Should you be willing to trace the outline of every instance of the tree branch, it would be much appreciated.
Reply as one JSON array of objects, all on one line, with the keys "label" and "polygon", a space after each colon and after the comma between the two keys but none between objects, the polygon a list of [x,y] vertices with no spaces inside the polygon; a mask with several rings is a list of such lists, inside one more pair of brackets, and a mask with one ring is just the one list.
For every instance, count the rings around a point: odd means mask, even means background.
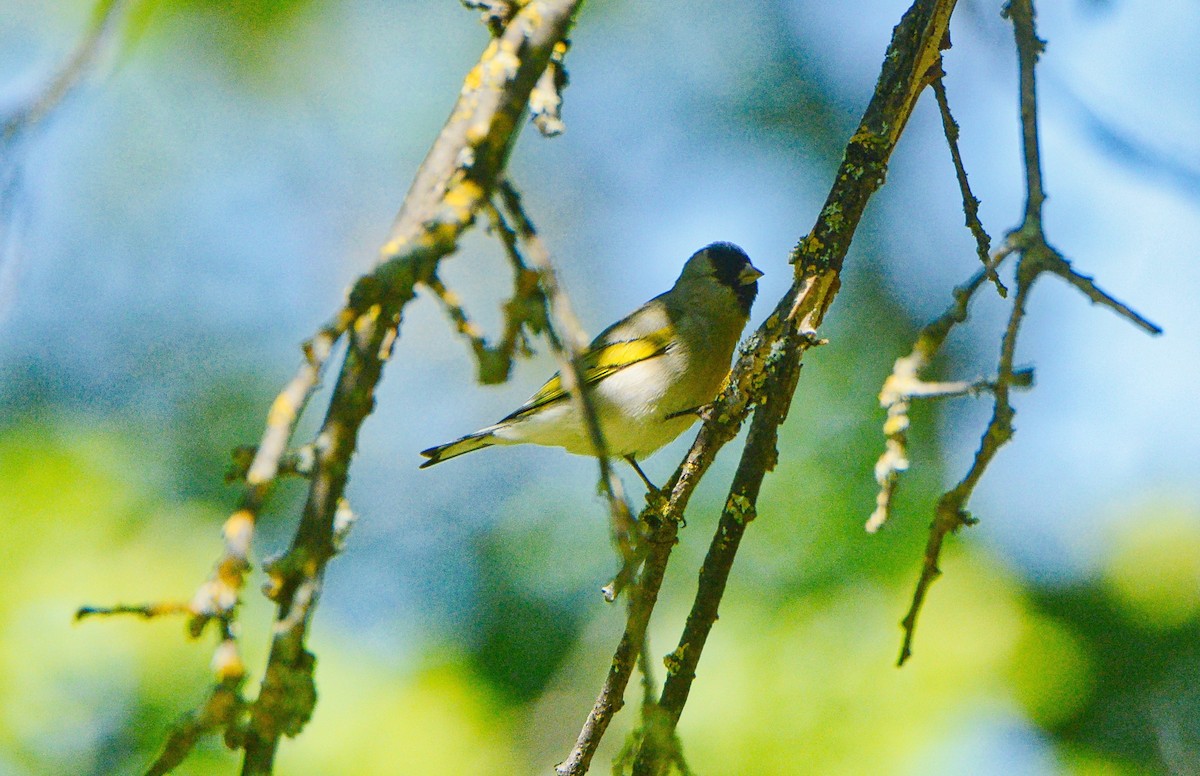
[{"label": "tree branch", "polygon": [[[991,240],[980,220],[978,213],[979,201],[971,191],[968,178],[958,145],[959,127],[952,115],[949,105],[944,82],[944,71],[931,84],[935,95],[942,121],[944,133],[954,166],[962,200],[966,225],[976,240],[977,254],[984,267],[991,267],[987,277],[995,286],[1001,297],[1007,297],[1007,290],[996,273],[996,269],[989,258],[991,251]],[[939,59],[939,71],[943,63]]]},{"label": "tree branch", "polygon": [[[968,313],[968,306],[975,293],[1013,251],[1012,247],[1006,244],[966,283],[954,290],[954,301],[943,314],[920,331],[910,353],[896,360],[891,374],[885,381],[879,396],[880,405],[888,412],[883,428],[886,440],[884,452],[875,465],[875,478],[880,487],[876,500],[876,508],[864,526],[869,533],[876,533],[889,519],[891,502],[899,483],[900,474],[908,468],[907,433],[910,424],[909,413],[911,399],[946,396],[964,392],[952,390],[923,381],[919,376],[940,350],[953,327],[965,321]],[[958,383],[962,388],[969,389],[969,384]]]},{"label": "tree branch", "polygon": [[[790,260],[795,266],[793,284],[768,318],[744,344],[726,384],[687,455],[664,489],[667,501],[647,507],[641,519],[650,526],[649,551],[637,586],[633,587],[627,624],[601,691],[569,756],[556,770],[562,776],[584,774],[613,715],[621,708],[625,689],[654,606],[678,528],[691,493],[721,447],[735,436],[751,406],[758,405],[752,430],[755,446],[748,444],[727,504],[729,521],[723,519],[713,546],[721,545],[709,559],[718,563],[701,585],[686,634],[708,634],[737,545],[720,541],[728,522],[753,515],[758,483],[774,461],[774,426],[785,417],[803,352],[819,342],[815,333],[837,291],[842,263],[868,199],[883,184],[888,160],[937,59],[955,3],[951,0],[917,0],[896,28],[876,90],[857,132],[851,139],[831,191],[813,229],[796,247]],[[673,731],[693,677],[703,644],[681,641],[681,662],[671,666],[660,703],[667,712],[667,731]],[[642,742],[662,739],[643,735]]]},{"label": "tree branch", "polygon": [[518,10],[468,74],[457,104],[415,177],[374,270],[357,281],[351,289],[347,308],[355,317],[347,332],[347,349],[324,422],[316,438],[316,456],[307,502],[288,553],[270,568],[272,598],[278,603],[277,620],[266,671],[247,726],[242,774],[270,774],[280,735],[295,735],[309,719],[315,699],[312,676],[314,659],[305,646],[308,623],[318,599],[326,565],[336,550],[336,522],[359,429],[374,407],[374,392],[399,330],[403,308],[414,298],[416,284],[434,278],[439,260],[455,250],[459,236],[474,220],[500,178],[534,84],[546,68],[556,44],[565,38],[581,0],[531,0]]},{"label": "tree branch", "polygon": [[1033,0],[1013,0],[1004,6],[1004,14],[1012,21],[1018,55],[1020,116],[1026,186],[1026,205],[1022,225],[1008,235],[1007,244],[1019,256],[1016,271],[1016,292],[1001,344],[996,380],[991,389],[994,400],[992,417],[984,431],[977,452],[965,476],[939,499],[925,549],[922,567],[909,609],[902,622],[904,633],[898,664],[902,665],[911,655],[917,620],[930,587],[941,573],[938,564],[946,535],[978,521],[965,509],[973,491],[1000,448],[1010,440],[1014,432],[1012,421],[1015,411],[1010,402],[1010,390],[1026,380],[1022,371],[1013,369],[1017,339],[1032,286],[1043,272],[1059,276],[1078,289],[1094,302],[1108,307],[1152,335],[1162,333],[1159,327],[1097,287],[1091,279],[1076,272],[1062,254],[1049,244],[1043,230],[1042,212],[1045,199],[1041,170],[1035,66],[1046,45],[1036,34]]}]

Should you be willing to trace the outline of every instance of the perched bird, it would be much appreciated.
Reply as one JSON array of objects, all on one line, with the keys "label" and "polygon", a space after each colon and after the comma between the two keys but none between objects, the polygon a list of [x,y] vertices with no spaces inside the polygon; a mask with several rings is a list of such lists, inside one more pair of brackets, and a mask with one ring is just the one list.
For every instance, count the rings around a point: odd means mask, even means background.
[{"label": "perched bird", "polygon": [[[733,351],[746,324],[762,273],[752,265],[744,250],[730,243],[716,242],[693,254],[672,289],[654,298],[598,335],[582,356],[582,371],[609,454],[626,458],[649,488],[653,488],[636,461],[644,458],[676,438],[696,421],[699,409],[713,400],[729,372]],[[556,374],[529,400],[499,422],[457,440],[422,451],[422,468],[492,445],[534,444],[562,447],[574,454],[597,455],[579,411]]]}]

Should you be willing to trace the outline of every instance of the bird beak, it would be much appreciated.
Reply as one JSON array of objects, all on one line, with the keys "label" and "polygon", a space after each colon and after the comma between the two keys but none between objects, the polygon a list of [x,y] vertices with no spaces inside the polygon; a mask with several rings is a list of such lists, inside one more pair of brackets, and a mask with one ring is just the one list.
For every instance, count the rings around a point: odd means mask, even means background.
[{"label": "bird beak", "polygon": [[755,282],[758,278],[762,277],[764,273],[756,268],[751,264],[747,263],[745,267],[740,272],[738,276],[738,281],[740,285],[748,285]]}]

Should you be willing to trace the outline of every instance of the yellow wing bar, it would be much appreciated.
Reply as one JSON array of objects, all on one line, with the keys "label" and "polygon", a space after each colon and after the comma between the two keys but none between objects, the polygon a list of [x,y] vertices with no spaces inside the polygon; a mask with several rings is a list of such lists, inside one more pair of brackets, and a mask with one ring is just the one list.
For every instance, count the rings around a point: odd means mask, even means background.
[{"label": "yellow wing bar", "polygon": [[[584,384],[588,387],[593,386],[614,373],[629,366],[663,355],[670,346],[669,329],[664,328],[634,340],[621,341],[599,345],[595,345],[581,357]],[[565,399],[567,394],[562,385],[561,375],[557,373],[523,405],[503,420],[516,419],[542,407]]]}]

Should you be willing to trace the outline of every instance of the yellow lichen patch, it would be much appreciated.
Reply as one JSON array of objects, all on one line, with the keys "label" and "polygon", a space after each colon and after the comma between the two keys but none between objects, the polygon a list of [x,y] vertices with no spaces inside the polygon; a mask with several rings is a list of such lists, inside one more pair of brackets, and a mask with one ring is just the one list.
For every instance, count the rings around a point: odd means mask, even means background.
[{"label": "yellow lichen patch", "polygon": [[833,229],[840,229],[843,223],[843,213],[841,205],[835,201],[823,209],[821,216]]},{"label": "yellow lichen patch", "polygon": [[490,88],[499,88],[506,82],[514,78],[520,66],[520,60],[517,54],[517,47],[512,41],[502,40],[494,55],[480,61],[483,68],[483,80]]},{"label": "yellow lichen patch", "polygon": [[284,583],[284,576],[281,569],[274,565],[268,564],[265,568],[267,575],[267,581],[263,586],[262,592],[265,597],[272,601],[276,601],[282,591]]},{"label": "yellow lichen patch", "polygon": [[499,43],[498,39],[492,39],[486,47],[480,58],[479,62],[474,69],[481,69],[490,59],[494,57],[499,50]]},{"label": "yellow lichen patch", "polygon": [[212,662],[212,669],[217,679],[222,682],[241,679],[246,673],[245,665],[240,655],[235,642],[231,638],[222,641],[214,652]]},{"label": "yellow lichen patch", "polygon": [[370,329],[378,318],[382,309],[380,304],[375,303],[364,312],[355,322],[355,332],[361,335],[369,333]]},{"label": "yellow lichen patch", "polygon": [[397,329],[393,326],[390,326],[385,332],[377,355],[381,361],[386,361],[390,360],[394,344],[398,335]]},{"label": "yellow lichen patch", "polygon": [[218,579],[211,579],[200,586],[190,603],[188,608],[194,615],[210,617],[226,612],[231,611],[237,602],[237,594],[235,589]]},{"label": "yellow lichen patch", "polygon": [[484,193],[482,187],[476,182],[468,178],[464,178],[448,189],[443,199],[444,205],[468,214],[482,201]]},{"label": "yellow lichen patch", "polygon": [[296,416],[297,408],[293,402],[286,393],[282,393],[276,397],[272,404],[268,414],[267,424],[273,426],[290,425]]},{"label": "yellow lichen patch", "polygon": [[469,220],[467,222],[449,221],[442,220],[428,226],[418,239],[418,245],[423,249],[434,252],[440,249],[448,252],[453,248],[458,236]]},{"label": "yellow lichen patch", "polygon": [[864,145],[869,146],[877,143],[879,139],[873,131],[865,127],[860,127],[858,131],[851,137],[849,145]]},{"label": "yellow lichen patch", "polygon": [[[544,23],[544,18],[542,15],[540,7],[535,3],[529,3],[527,2],[522,9],[521,14],[521,19],[526,23],[526,29],[531,29],[539,27]],[[563,45],[561,42],[556,45]]]},{"label": "yellow lichen patch", "polygon": [[886,436],[892,436],[908,429],[910,424],[908,416],[904,414],[897,414],[889,416],[886,420],[882,430]]},{"label": "yellow lichen patch", "polygon": [[478,89],[482,83],[482,67],[477,63],[468,73],[465,78],[462,88],[462,93],[466,93]]},{"label": "yellow lichen patch", "polygon": [[379,251],[382,259],[386,259],[391,258],[399,254],[404,243],[402,239],[391,239],[384,244]]},{"label": "yellow lichen patch", "polygon": [[[487,140],[490,126],[486,121],[480,121],[469,126],[465,134],[466,149],[480,146]],[[474,114],[476,109],[473,105],[467,112]],[[469,165],[461,163],[465,160],[460,159],[460,167],[464,167]],[[475,162],[472,154],[471,165]]]},{"label": "yellow lichen patch", "polygon": [[215,574],[215,583],[219,586],[214,589],[218,602],[223,609],[232,609],[236,604],[237,591],[244,585],[245,573],[248,569],[248,563],[242,558],[227,556],[218,564]]},{"label": "yellow lichen patch", "polygon": [[756,512],[754,504],[744,495],[735,493],[729,496],[726,503],[725,510],[739,522],[744,523],[752,521],[756,516]]},{"label": "yellow lichen patch", "polygon": [[663,657],[663,663],[669,674],[676,675],[682,666],[682,662],[687,652],[689,644],[684,643],[677,647],[677,649]]},{"label": "yellow lichen patch", "polygon": [[247,556],[255,525],[255,514],[247,509],[240,509],[232,514],[226,521],[223,527],[223,534],[228,552],[242,558]]}]

